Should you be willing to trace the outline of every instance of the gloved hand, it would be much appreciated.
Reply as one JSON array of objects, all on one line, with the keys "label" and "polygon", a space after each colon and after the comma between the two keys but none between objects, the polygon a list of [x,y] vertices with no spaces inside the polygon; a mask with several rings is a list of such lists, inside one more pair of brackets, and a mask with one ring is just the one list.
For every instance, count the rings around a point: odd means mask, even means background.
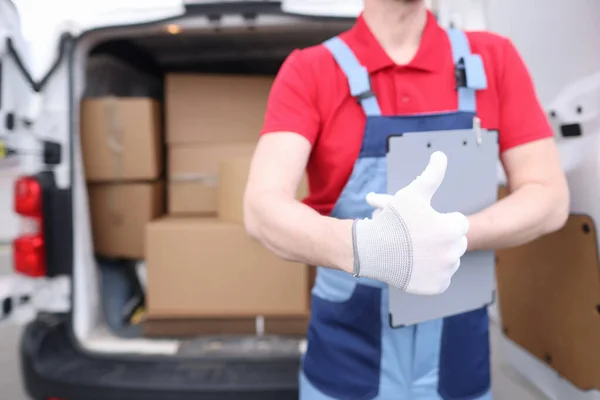
[{"label": "gloved hand", "polygon": [[372,217],[374,217],[382,211],[390,202],[394,196],[389,194],[383,193],[378,193],[370,192],[366,197],[366,202],[372,207],[376,209],[373,212]]},{"label": "gloved hand", "polygon": [[410,294],[429,295],[441,294],[448,288],[452,277],[460,266],[460,257],[466,252],[467,246],[468,219],[461,213],[439,213],[431,207],[431,199],[443,180],[447,165],[447,156],[439,151],[432,154],[428,165],[421,175],[394,195],[383,195],[371,194],[367,197],[369,204],[381,208],[381,212],[375,212],[373,218],[355,221],[353,229],[353,239],[355,259],[354,272],[356,276],[374,279],[385,282]]}]

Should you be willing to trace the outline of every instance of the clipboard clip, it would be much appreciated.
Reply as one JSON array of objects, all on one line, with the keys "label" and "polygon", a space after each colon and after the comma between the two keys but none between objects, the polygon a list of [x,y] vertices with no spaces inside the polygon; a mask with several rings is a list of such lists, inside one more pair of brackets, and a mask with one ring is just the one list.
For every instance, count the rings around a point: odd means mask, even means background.
[{"label": "clipboard clip", "polygon": [[475,133],[476,138],[476,142],[478,146],[481,145],[483,139],[482,134],[481,121],[479,117],[475,116],[473,119],[473,129]]}]

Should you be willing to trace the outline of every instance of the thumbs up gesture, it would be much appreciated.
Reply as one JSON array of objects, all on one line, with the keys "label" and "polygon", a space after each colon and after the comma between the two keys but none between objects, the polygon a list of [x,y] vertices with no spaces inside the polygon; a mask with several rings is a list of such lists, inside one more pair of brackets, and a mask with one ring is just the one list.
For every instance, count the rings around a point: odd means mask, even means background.
[{"label": "thumbs up gesture", "polygon": [[393,195],[381,194],[369,194],[366,199],[369,204],[380,209],[370,220],[358,220],[354,226],[355,274],[379,280],[412,294],[427,295],[441,294],[448,288],[452,277],[459,267],[461,256],[466,252],[467,246],[468,219],[461,213],[440,213],[431,208],[431,199],[443,181],[447,165],[447,158],[443,152],[436,152],[431,155],[430,161],[423,173],[407,186]]}]

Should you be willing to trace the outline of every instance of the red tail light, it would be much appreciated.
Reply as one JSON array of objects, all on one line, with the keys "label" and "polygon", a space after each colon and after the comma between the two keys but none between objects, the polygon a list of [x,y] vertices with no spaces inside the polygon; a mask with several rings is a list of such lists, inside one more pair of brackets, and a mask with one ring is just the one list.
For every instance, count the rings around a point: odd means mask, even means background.
[{"label": "red tail light", "polygon": [[41,218],[42,210],[42,190],[40,184],[35,178],[29,177],[22,177],[16,181],[14,193],[15,198],[14,201],[14,205],[16,213],[24,217]]},{"label": "red tail light", "polygon": [[27,276],[34,277],[42,277],[46,275],[45,256],[45,249],[43,236],[40,233],[35,235],[27,235],[16,238],[13,243],[13,255],[14,267],[16,271]]},{"label": "red tail light", "polygon": [[16,213],[23,217],[23,227],[29,228],[13,241],[13,259],[16,272],[32,277],[41,277],[46,275],[45,244],[43,232],[42,189],[37,179],[30,177],[22,177],[16,181],[14,193],[14,206]]}]

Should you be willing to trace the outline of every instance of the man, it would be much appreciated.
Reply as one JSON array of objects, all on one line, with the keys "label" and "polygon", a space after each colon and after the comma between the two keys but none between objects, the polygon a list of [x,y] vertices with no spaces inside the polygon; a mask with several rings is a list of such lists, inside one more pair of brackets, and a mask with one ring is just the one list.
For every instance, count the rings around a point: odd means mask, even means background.
[{"label": "man", "polygon": [[[348,399],[490,399],[488,328],[486,308],[458,316],[397,329],[389,327],[388,284],[418,295],[444,292],[464,250],[497,249],[520,245],[560,228],[567,220],[569,195],[550,127],[536,96],[529,73],[511,41],[490,33],[446,33],[420,0],[364,0],[364,10],[352,29],[321,45],[294,51],[283,64],[271,90],[263,131],[252,164],[245,200],[245,220],[248,232],[281,257],[319,266],[314,290],[307,348],[300,378],[301,399],[313,400]],[[437,214],[428,203],[443,177],[446,159],[443,154],[433,153],[429,167],[410,185],[393,196],[385,196],[385,139],[391,134],[409,131],[469,129],[476,115],[485,129],[498,129],[501,159],[508,178],[510,195],[483,211],[469,216],[467,224],[461,214]],[[457,87],[455,55],[480,54],[483,64],[468,73],[488,83],[485,88]],[[294,193],[306,167],[311,194],[301,203],[294,200]],[[373,206],[384,209],[372,217]]]}]

